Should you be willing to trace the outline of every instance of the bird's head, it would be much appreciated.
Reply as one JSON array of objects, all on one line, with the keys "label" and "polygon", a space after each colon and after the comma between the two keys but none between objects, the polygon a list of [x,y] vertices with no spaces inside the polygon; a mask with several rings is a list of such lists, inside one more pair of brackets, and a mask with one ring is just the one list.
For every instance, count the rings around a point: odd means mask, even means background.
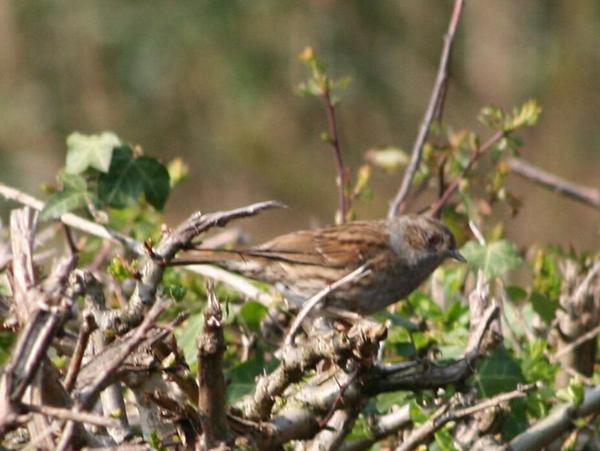
[{"label": "bird's head", "polygon": [[399,254],[405,256],[409,262],[430,262],[435,267],[448,257],[466,263],[466,259],[461,255],[456,246],[456,241],[451,231],[441,222],[431,217],[423,215],[405,215],[394,220],[392,226],[392,245]]}]

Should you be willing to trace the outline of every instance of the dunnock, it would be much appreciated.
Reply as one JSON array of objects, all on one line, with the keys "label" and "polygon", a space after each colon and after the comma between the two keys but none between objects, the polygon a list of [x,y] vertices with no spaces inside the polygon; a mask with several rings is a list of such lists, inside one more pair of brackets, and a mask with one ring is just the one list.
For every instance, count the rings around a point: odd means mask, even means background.
[{"label": "dunnock", "polygon": [[465,262],[464,258],[457,250],[454,236],[442,223],[428,216],[407,215],[388,220],[359,221],[312,230],[294,232],[280,236],[262,245],[244,250],[192,250],[193,260],[174,260],[173,264],[213,264],[248,277],[275,285],[288,300],[299,305],[322,289],[366,263],[371,272],[362,278],[340,287],[327,297],[326,304],[345,310],[363,314],[374,313],[403,298],[415,289],[448,257]]}]

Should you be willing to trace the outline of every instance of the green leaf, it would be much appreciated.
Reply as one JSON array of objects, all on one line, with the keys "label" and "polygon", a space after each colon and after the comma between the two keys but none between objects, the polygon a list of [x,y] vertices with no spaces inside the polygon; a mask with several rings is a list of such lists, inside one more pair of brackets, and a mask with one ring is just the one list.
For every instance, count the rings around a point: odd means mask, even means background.
[{"label": "green leaf", "polygon": [[420,291],[415,291],[409,295],[408,300],[409,303],[417,314],[425,318],[431,319],[435,319],[440,318],[444,315],[440,307],[431,297],[424,293]]},{"label": "green leaf", "polygon": [[254,301],[246,301],[240,309],[240,316],[244,322],[252,331],[257,332],[260,330],[260,323],[267,313],[268,309],[262,304],[258,302]]},{"label": "green leaf", "polygon": [[72,174],[63,174],[59,179],[63,185],[63,189],[53,194],[46,203],[40,215],[41,220],[57,219],[67,212],[80,208],[85,207],[90,194],[87,190],[87,185],[84,179],[80,176]]},{"label": "green leaf", "polygon": [[476,270],[483,270],[486,279],[490,279],[502,276],[511,270],[518,268],[523,262],[517,251],[516,247],[511,243],[505,240],[500,240],[482,245],[475,241],[470,241],[463,247],[461,251],[472,268]]},{"label": "green leaf", "polygon": [[158,210],[163,209],[169,194],[170,188],[170,177],[168,171],[165,166],[160,163],[157,159],[146,156],[141,156],[136,161],[135,169],[142,180],[143,189],[146,199],[152,206]]},{"label": "green leaf", "polygon": [[584,402],[585,392],[583,381],[578,377],[573,377],[567,387],[558,390],[557,395],[558,398],[571,403],[578,407]]},{"label": "green leaf", "polygon": [[98,186],[98,191],[99,199],[107,205],[116,208],[125,208],[130,199],[137,200],[143,189],[143,182],[136,176],[135,165],[135,161],[132,150],[129,146],[121,146],[114,150],[109,172],[100,176]]},{"label": "green leaf", "polygon": [[98,186],[98,195],[101,201],[114,208],[125,208],[130,200],[136,201],[143,192],[147,201],[154,207],[159,210],[163,208],[170,190],[170,179],[167,169],[156,159],[146,156],[135,158],[130,147],[122,146],[114,149],[109,172],[100,176]]},{"label": "green leaf", "polygon": [[513,130],[524,127],[531,127],[537,123],[541,114],[542,110],[536,100],[529,100],[523,104],[520,108],[515,108],[510,116],[506,118],[506,123],[505,128],[508,130]]},{"label": "green leaf", "polygon": [[403,391],[397,391],[395,392],[390,392],[379,394],[375,399],[375,403],[376,409],[378,413],[386,413],[395,406],[402,406],[407,403],[407,398],[413,395],[409,392]]},{"label": "green leaf", "polygon": [[533,291],[530,297],[530,301],[532,305],[534,310],[543,320],[546,324],[550,324],[554,319],[557,308],[558,309],[559,305],[558,301],[551,300],[545,295],[537,291]]},{"label": "green leaf", "polygon": [[518,302],[526,298],[527,294],[526,290],[518,286],[514,285],[511,285],[506,287],[506,291],[510,299],[514,302]]},{"label": "green leaf", "polygon": [[475,386],[484,398],[490,397],[500,393],[510,391],[515,389],[517,385],[524,382],[524,379],[520,367],[517,362],[507,351],[504,347],[495,348],[487,359],[483,361],[478,372],[473,377]]},{"label": "green leaf", "polygon": [[170,187],[173,188],[188,179],[189,173],[189,168],[187,164],[180,158],[175,158],[168,163],[167,168],[169,174],[170,182]]},{"label": "green leaf", "polygon": [[553,385],[555,376],[558,370],[558,365],[551,364],[546,356],[548,345],[547,341],[539,339],[530,340],[525,343],[524,350],[521,357],[521,368],[525,378],[529,381],[543,381],[551,386]]},{"label": "green leaf", "polygon": [[274,360],[267,364],[260,358],[254,358],[231,368],[227,373],[227,379],[231,381],[227,388],[227,394],[228,402],[231,403],[238,400],[243,396],[253,392],[256,388],[256,377],[265,372],[271,371],[277,366],[279,362]]},{"label": "green leaf", "polygon": [[202,332],[204,325],[204,318],[202,313],[198,313],[191,316],[184,322],[182,326],[177,329],[175,333],[177,342],[183,351],[186,362],[190,365],[197,362],[197,345],[196,340],[198,335]]},{"label": "green leaf", "polygon": [[454,445],[454,440],[448,428],[444,428],[434,433],[435,441],[441,451],[456,451],[457,448]]},{"label": "green leaf", "polygon": [[416,401],[412,400],[409,405],[409,415],[411,420],[415,423],[424,423],[428,418],[428,414],[418,405]]},{"label": "green leaf", "polygon": [[108,171],[111,163],[113,149],[121,144],[119,138],[111,132],[104,132],[98,135],[86,135],[76,132],[68,136],[67,141],[66,172],[72,174],[79,174],[85,171],[89,167],[94,168],[104,173]]}]

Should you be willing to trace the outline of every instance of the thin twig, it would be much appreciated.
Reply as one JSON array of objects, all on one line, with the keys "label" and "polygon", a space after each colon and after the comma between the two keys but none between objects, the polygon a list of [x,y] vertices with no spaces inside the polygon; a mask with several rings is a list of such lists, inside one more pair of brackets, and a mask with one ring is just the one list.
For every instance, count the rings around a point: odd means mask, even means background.
[{"label": "thin twig", "polygon": [[336,223],[344,223],[347,217],[347,213],[350,207],[348,197],[346,193],[347,178],[346,173],[342,158],[340,139],[337,124],[335,112],[335,105],[331,96],[332,95],[328,84],[323,91],[322,96],[325,102],[326,112],[329,131],[329,140],[333,153],[337,172],[336,181],[336,185],[338,190],[339,218],[336,214]]},{"label": "thin twig", "polygon": [[477,160],[502,138],[506,135],[506,131],[498,131],[493,135],[483,144],[474,149],[467,164],[460,175],[451,182],[446,188],[444,192],[435,203],[431,206],[431,210],[430,214],[435,217],[439,216],[442,209],[457,189],[462,181],[470,171]]},{"label": "thin twig", "polygon": [[368,268],[368,264],[364,264],[350,273],[328,286],[324,288],[305,302],[302,308],[295,318],[291,325],[288,333],[285,339],[285,344],[289,345],[293,344],[294,338],[302,323],[314,308],[327,296],[340,287],[348,283],[357,281],[366,276],[371,271],[366,268]]},{"label": "thin twig", "polygon": [[600,209],[600,190],[593,188],[573,183],[565,179],[541,169],[521,159],[513,157],[509,157],[505,161],[512,172],[543,187],[592,207],[596,209]]},{"label": "thin twig", "polygon": [[460,19],[464,4],[464,0],[456,0],[447,33],[444,38],[444,43],[437,75],[431,97],[412,150],[411,159],[404,175],[400,188],[390,206],[388,213],[388,218],[392,218],[403,212],[404,207],[404,203],[409,193],[412,182],[417,171],[421,160],[423,148],[427,138],[432,121],[435,116],[441,117],[443,104],[441,100],[447,86],[449,75],[449,65],[452,47],[458,24]]},{"label": "thin twig", "polygon": [[29,412],[50,416],[58,419],[90,424],[103,427],[117,427],[120,425],[116,420],[95,414],[86,412],[75,411],[67,408],[60,408],[47,405],[43,405],[21,404],[20,407]]},{"label": "thin twig", "polygon": [[600,325],[599,325],[580,336],[575,340],[564,347],[554,354],[549,356],[550,363],[556,363],[559,361],[560,357],[572,351],[584,343],[592,339],[597,336],[600,332]]}]

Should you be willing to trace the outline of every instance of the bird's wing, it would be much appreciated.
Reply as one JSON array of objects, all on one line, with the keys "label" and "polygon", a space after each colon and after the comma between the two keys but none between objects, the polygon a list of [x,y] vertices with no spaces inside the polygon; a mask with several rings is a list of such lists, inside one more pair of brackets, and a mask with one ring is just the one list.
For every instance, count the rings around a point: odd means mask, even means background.
[{"label": "bird's wing", "polygon": [[369,260],[382,252],[389,251],[389,234],[384,221],[362,221],[308,231],[295,232],[278,237],[256,248],[247,250],[244,254],[267,257],[298,264],[317,265],[334,268],[355,267]]}]

